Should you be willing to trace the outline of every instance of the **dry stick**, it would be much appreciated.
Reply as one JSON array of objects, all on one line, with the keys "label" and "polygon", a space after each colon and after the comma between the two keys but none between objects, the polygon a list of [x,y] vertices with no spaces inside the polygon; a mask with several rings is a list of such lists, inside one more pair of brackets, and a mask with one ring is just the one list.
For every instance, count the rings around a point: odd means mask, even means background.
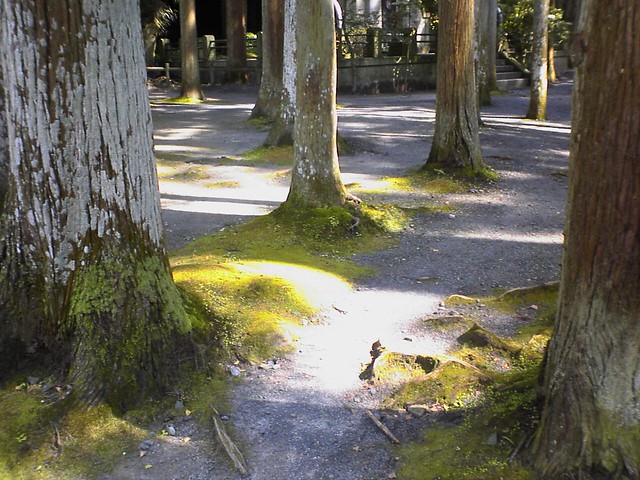
[{"label": "dry stick", "polygon": [[400,442],[397,438],[370,410],[366,409],[365,412],[367,415],[382,432],[390,439],[392,443],[396,444],[400,444]]},{"label": "dry stick", "polygon": [[218,412],[214,409],[214,414],[212,417],[215,429],[219,439],[229,457],[238,471],[243,475],[247,475],[248,472],[245,461],[241,452],[226,432],[223,425],[219,422],[218,417],[219,416]]},{"label": "dry stick", "polygon": [[529,291],[535,290],[539,288],[554,288],[559,286],[559,281],[551,281],[538,285],[526,287],[519,287],[511,289],[505,292],[498,297],[498,300],[503,300],[507,296],[516,293],[525,293]]}]

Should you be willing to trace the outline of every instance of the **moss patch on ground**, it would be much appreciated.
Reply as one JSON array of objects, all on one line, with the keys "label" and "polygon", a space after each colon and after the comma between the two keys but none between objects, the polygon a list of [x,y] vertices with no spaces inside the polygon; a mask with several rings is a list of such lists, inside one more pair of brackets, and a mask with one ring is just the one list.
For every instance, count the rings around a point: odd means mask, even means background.
[{"label": "moss patch on ground", "polygon": [[461,310],[467,309],[466,314],[455,318],[461,322],[473,321],[473,310],[476,304],[483,304],[483,313],[488,308],[500,315],[508,314],[522,319],[522,311],[527,310],[534,313],[513,337],[502,338],[475,325],[466,334],[461,336],[460,347],[450,354],[462,363],[452,362],[436,369],[428,375],[409,381],[390,399],[390,406],[396,408],[413,404],[422,404],[432,411],[456,411],[462,420],[458,422],[437,421],[423,432],[422,439],[416,443],[398,447],[397,452],[401,459],[398,477],[406,480],[459,479],[534,479],[533,474],[518,463],[518,454],[531,439],[539,418],[539,406],[536,389],[546,345],[550,336],[557,300],[557,286],[551,284],[527,289],[514,289],[498,297],[475,299],[459,296],[446,301],[448,307],[455,305]]},{"label": "moss patch on ground", "polygon": [[[150,438],[149,428],[155,428],[157,435],[162,435],[161,426],[167,419],[191,414],[204,425],[209,423],[214,409],[228,409],[227,377],[208,369],[187,372],[172,394],[158,399],[147,399],[135,409],[118,416],[106,405],[95,405],[89,409],[74,406],[66,395],[68,391],[64,385],[57,385],[51,376],[33,385],[10,380],[0,387],[0,408],[4,413],[0,418],[0,428],[4,434],[0,436],[0,478],[20,480],[51,480],[85,478],[99,478],[110,473],[125,455],[137,456],[139,443]],[[178,398],[186,407],[179,411],[175,410]]]},{"label": "moss patch on ground", "polygon": [[[291,336],[286,326],[312,319],[320,305],[314,302],[312,290],[326,288],[349,288],[351,280],[374,273],[371,269],[357,264],[352,259],[353,254],[392,246],[395,240],[393,234],[408,225],[409,217],[403,210],[389,206],[359,205],[353,208],[332,207],[303,210],[284,206],[267,215],[212,235],[202,237],[172,254],[172,264],[175,281],[183,292],[199,338],[204,345],[213,338],[213,346],[254,361],[280,354],[289,349]],[[316,285],[303,287],[304,279],[313,278]]]},{"label": "moss patch on ground", "polygon": [[240,156],[244,161],[252,163],[263,163],[282,166],[289,166],[293,165],[293,158],[294,154],[292,145],[286,145],[282,146],[275,146],[271,147],[263,146],[252,149],[242,153]]}]

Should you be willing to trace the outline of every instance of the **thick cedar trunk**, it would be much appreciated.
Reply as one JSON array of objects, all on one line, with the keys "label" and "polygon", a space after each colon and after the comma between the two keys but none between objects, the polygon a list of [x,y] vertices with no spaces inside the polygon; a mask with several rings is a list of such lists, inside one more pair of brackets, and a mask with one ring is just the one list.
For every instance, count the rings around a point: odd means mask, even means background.
[{"label": "thick cedar trunk", "polygon": [[247,64],[246,37],[246,28],[247,0],[226,0],[226,24],[227,46],[227,60],[226,65],[228,69],[228,81],[235,82],[247,82],[247,74],[242,69],[246,68]]},{"label": "thick cedar trunk", "polygon": [[180,30],[181,36],[180,40],[181,54],[181,97],[197,100],[204,100],[204,95],[201,88],[197,41],[196,15],[195,0],[180,0]]},{"label": "thick cedar trunk", "polygon": [[262,4],[263,22],[262,74],[257,100],[252,112],[252,117],[262,117],[271,120],[275,119],[282,94],[283,83],[283,52],[284,30],[284,0],[263,0]]},{"label": "thick cedar trunk", "polygon": [[284,145],[293,143],[293,130],[296,106],[296,57],[297,53],[296,42],[296,32],[297,28],[296,15],[296,4],[297,0],[285,0],[284,7],[284,32],[282,86],[281,95],[276,116],[268,135],[265,141],[265,145],[270,146]]},{"label": "thick cedar trunk", "polygon": [[497,90],[496,62],[497,48],[497,0],[475,0],[476,11],[477,37],[477,41],[478,47],[477,84],[480,105],[491,105],[491,91]]},{"label": "thick cedar trunk", "polygon": [[640,66],[640,49],[634,40],[640,28],[640,6],[636,0],[613,0],[606,2],[592,0],[583,2],[585,8],[574,48],[577,72],[574,90],[569,202],[558,316],[549,349],[544,381],[545,404],[535,447],[535,465],[542,478],[563,478],[562,474],[598,474],[605,478],[640,478],[640,164],[640,83],[636,80]]},{"label": "thick cedar trunk", "polygon": [[548,28],[549,0],[534,0],[533,38],[531,68],[531,86],[530,101],[527,115],[527,119],[540,120],[546,119],[546,112],[548,81],[547,77],[548,71]]},{"label": "thick cedar trunk", "polygon": [[298,0],[296,9],[297,29],[297,84],[296,115],[294,131],[294,165],[291,185],[287,202],[309,207],[339,205],[345,203],[346,193],[340,177],[337,148],[336,79],[336,59],[334,13],[331,0]]},{"label": "thick cedar trunk", "polygon": [[94,2],[75,0],[17,2],[0,0],[0,63],[4,66],[9,157],[9,188],[0,224],[0,362],[8,362],[12,357],[2,349],[19,344],[46,349],[56,355],[82,401],[108,399],[112,404],[127,405],[141,393],[164,387],[172,370],[168,357],[175,348],[177,337],[188,327],[164,251],[158,187],[152,148],[150,110],[147,96],[139,10],[136,2]]},{"label": "thick cedar trunk", "polygon": [[478,130],[478,110],[473,55],[474,31],[474,9],[473,0],[441,0],[439,4],[439,16],[440,20],[438,32],[436,112],[435,131],[427,163],[436,163],[453,168],[470,167],[474,170],[484,168]]}]

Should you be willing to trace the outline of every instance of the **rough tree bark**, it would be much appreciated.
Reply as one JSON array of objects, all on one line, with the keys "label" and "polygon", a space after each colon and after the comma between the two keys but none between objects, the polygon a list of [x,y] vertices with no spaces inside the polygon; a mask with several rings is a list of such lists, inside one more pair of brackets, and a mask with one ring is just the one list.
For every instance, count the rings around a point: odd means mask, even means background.
[{"label": "rough tree bark", "polygon": [[534,0],[533,36],[531,70],[531,78],[530,101],[528,111],[526,118],[536,120],[545,120],[546,114],[548,80],[547,76],[548,72],[548,28],[549,0]]},{"label": "rough tree bark", "polygon": [[284,9],[284,34],[283,57],[282,88],[280,100],[275,118],[265,142],[265,146],[273,146],[291,144],[293,143],[293,131],[296,107],[296,57],[297,53],[296,40],[297,23],[296,20],[296,6],[297,0],[285,0]]},{"label": "rough tree bark", "polygon": [[2,208],[8,187],[8,149],[6,123],[6,116],[4,96],[4,87],[3,72],[4,68],[2,62],[2,58],[0,55],[0,208]]},{"label": "rough tree bark", "polygon": [[634,0],[584,0],[583,15],[574,45],[574,60],[577,66],[572,133],[569,201],[558,315],[548,351],[544,380],[545,404],[534,450],[539,478],[577,478],[592,474],[599,478],[640,479],[640,242],[640,83],[636,80],[640,66],[640,50],[635,38],[640,27],[640,4]]},{"label": "rough tree bark", "polygon": [[346,202],[346,190],[341,180],[338,162],[337,145],[336,81],[337,70],[336,57],[334,12],[331,0],[297,0],[296,12],[297,28],[297,82],[296,115],[294,131],[294,165],[291,184],[287,202],[302,206],[315,207],[341,205]]},{"label": "rough tree bark", "polygon": [[180,0],[180,30],[181,36],[180,40],[181,56],[181,97],[200,101],[205,99],[201,86],[198,53],[196,19],[196,11],[195,0]]},{"label": "rough tree bark", "polygon": [[257,118],[264,118],[272,120],[276,117],[282,93],[283,83],[283,53],[284,31],[284,0],[262,0],[263,37],[262,60],[262,75],[257,100],[250,117]]},{"label": "rough tree bark", "polygon": [[475,5],[477,32],[476,32],[478,48],[477,83],[479,102],[480,105],[491,105],[491,91],[497,90],[496,62],[497,50],[497,0],[475,0]]},{"label": "rough tree bark", "polygon": [[474,32],[474,7],[473,0],[444,0],[439,2],[439,19],[437,58],[436,125],[431,148],[427,163],[437,163],[450,168],[461,168],[470,167],[475,170],[484,168],[478,130],[478,108],[473,56]]},{"label": "rough tree bark", "polygon": [[226,64],[228,71],[227,80],[231,82],[247,82],[247,75],[243,70],[247,65],[246,36],[246,28],[247,0],[226,0],[226,24],[227,46],[227,60]]},{"label": "rough tree bark", "polygon": [[90,403],[102,399],[120,407],[137,400],[139,394],[164,388],[173,370],[171,359],[179,337],[189,326],[165,255],[157,179],[152,147],[150,110],[145,82],[144,56],[138,5],[136,1],[124,2],[85,0],[34,0],[19,2],[0,0],[0,53],[6,98],[9,168],[9,188],[0,223],[0,362],[7,363],[20,348],[48,350],[67,374],[79,400]]}]

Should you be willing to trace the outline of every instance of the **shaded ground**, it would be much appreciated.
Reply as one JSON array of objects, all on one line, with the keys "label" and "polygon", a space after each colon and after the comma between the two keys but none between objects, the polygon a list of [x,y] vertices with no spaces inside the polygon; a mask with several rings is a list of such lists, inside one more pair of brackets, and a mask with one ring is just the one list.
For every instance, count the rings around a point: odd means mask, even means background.
[{"label": "shaded ground", "polygon": [[[377,186],[382,178],[402,176],[425,163],[436,117],[434,92],[400,95],[340,96],[339,131],[358,151],[340,159],[344,184],[359,184],[361,199],[415,206],[430,200],[448,202],[456,210],[417,216],[395,248],[357,257],[358,261],[376,268],[379,273],[351,289],[318,287],[318,294],[324,297],[323,323],[299,328],[296,354],[266,367],[242,371],[233,393],[233,409],[227,415],[229,429],[245,454],[252,480],[332,479],[363,480],[394,478],[398,463],[387,439],[366,416],[363,409],[378,406],[383,393],[357,378],[375,339],[399,352],[444,353],[452,339],[423,330],[418,319],[437,311],[440,300],[451,294],[480,295],[497,288],[538,284],[558,278],[566,193],[566,170],[568,161],[571,82],[565,82],[550,88],[549,121],[541,123],[522,120],[528,106],[528,91],[516,91],[494,98],[494,105],[483,109],[482,147],[487,163],[502,176],[496,187],[437,198],[410,192],[366,194],[367,186]],[[191,166],[181,174],[162,178],[161,185],[168,246],[173,249],[194,238],[270,211],[287,197],[288,167],[236,161],[233,156],[260,145],[267,131],[246,122],[256,94],[254,89],[223,87],[206,92],[212,103],[196,106],[158,104],[154,107],[155,137],[162,175],[162,158],[183,159]],[[158,440],[147,456],[126,459],[108,479],[241,479],[219,452],[211,452],[213,434],[187,420],[176,426],[177,436]],[[398,415],[387,419],[402,441],[414,435],[429,419],[412,419]],[[495,320],[490,327],[495,331],[509,332],[512,325]],[[152,98],[168,97],[173,92],[153,90]]]}]

